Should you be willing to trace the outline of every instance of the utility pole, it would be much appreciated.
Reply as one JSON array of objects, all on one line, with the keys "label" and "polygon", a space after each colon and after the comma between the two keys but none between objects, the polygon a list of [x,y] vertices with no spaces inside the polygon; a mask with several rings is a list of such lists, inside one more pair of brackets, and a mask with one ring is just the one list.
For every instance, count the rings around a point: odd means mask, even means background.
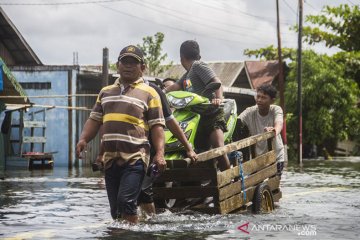
[{"label": "utility pole", "polygon": [[288,161],[287,148],[286,125],[286,113],[285,108],[284,91],[285,87],[284,86],[284,75],[283,66],[282,53],[281,40],[280,27],[279,6],[279,0],[276,0],[277,21],[277,29],[278,49],[278,54],[279,74],[278,82],[279,84],[280,104],[280,105],[283,110],[283,127],[282,132],[281,132],[284,145],[285,155],[285,162],[287,162]]},{"label": "utility pole", "polygon": [[301,168],[303,164],[302,161],[302,147],[303,149],[302,142],[302,95],[301,97],[302,91],[302,38],[303,18],[303,0],[299,0],[299,21],[298,42],[298,48],[297,59],[298,57],[297,66],[297,71],[298,91],[298,104],[299,124],[299,131],[298,152],[298,162]]},{"label": "utility pole", "polygon": [[79,65],[78,60],[78,52],[76,51],[77,52],[73,52],[73,64],[74,66]]},{"label": "utility pole", "polygon": [[103,56],[102,73],[102,87],[104,87],[108,85],[108,80],[109,64],[109,52],[107,47],[103,48]]}]

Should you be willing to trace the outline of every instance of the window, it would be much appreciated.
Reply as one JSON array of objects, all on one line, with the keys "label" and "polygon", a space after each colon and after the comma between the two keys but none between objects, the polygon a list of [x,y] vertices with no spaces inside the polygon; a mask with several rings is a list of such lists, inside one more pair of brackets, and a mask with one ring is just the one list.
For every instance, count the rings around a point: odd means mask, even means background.
[{"label": "window", "polygon": [[25,89],[51,89],[51,82],[20,82],[21,86]]}]

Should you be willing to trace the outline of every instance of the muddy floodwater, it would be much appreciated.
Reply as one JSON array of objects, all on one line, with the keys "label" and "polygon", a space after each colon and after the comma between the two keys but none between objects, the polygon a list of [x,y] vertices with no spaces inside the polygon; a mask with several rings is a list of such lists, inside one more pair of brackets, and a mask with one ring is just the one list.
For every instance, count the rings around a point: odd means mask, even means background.
[{"label": "muddy floodwater", "polygon": [[360,157],[350,157],[330,160],[304,160],[304,168],[300,169],[294,164],[290,163],[282,178],[281,187],[284,196],[277,205],[275,211],[270,214],[253,215],[252,213],[222,215],[209,215],[188,211],[174,213],[166,211],[158,215],[153,219],[142,222],[136,226],[119,225],[120,229],[109,229],[112,225],[107,198],[102,175],[98,173],[94,173],[89,169],[72,170],[57,168],[53,170],[7,170],[5,180],[0,180],[0,239],[360,239]]}]

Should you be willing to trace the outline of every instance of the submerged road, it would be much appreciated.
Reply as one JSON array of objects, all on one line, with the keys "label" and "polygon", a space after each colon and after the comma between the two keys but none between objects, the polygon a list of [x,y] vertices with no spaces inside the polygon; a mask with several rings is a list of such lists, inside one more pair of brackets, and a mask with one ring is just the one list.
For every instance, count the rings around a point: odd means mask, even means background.
[{"label": "submerged road", "polygon": [[109,213],[106,193],[102,176],[98,173],[92,173],[90,169],[68,171],[68,169],[40,170],[30,172],[26,170],[8,171],[6,179],[0,181],[0,239],[144,239],[325,239],[358,239],[360,232],[358,225],[360,221],[360,157],[335,159],[330,161],[318,160],[312,160],[304,161],[304,168],[300,169],[290,164],[282,179],[281,186],[283,196],[274,212],[270,214],[254,215],[250,213],[241,214],[217,215],[208,215],[187,211],[176,213],[166,211],[160,214],[153,219],[145,221],[136,226],[116,225],[123,229],[109,229],[112,223]]}]

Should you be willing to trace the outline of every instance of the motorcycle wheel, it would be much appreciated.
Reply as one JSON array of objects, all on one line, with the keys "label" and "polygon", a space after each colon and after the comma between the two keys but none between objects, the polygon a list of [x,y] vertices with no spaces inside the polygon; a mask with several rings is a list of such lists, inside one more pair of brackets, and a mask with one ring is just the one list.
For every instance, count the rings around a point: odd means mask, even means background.
[{"label": "motorcycle wheel", "polygon": [[[154,201],[156,206],[156,207],[163,208],[169,208],[167,209],[173,208],[176,204],[176,199],[158,199]],[[165,183],[162,187],[170,188],[178,185],[176,182],[165,182]]]}]

